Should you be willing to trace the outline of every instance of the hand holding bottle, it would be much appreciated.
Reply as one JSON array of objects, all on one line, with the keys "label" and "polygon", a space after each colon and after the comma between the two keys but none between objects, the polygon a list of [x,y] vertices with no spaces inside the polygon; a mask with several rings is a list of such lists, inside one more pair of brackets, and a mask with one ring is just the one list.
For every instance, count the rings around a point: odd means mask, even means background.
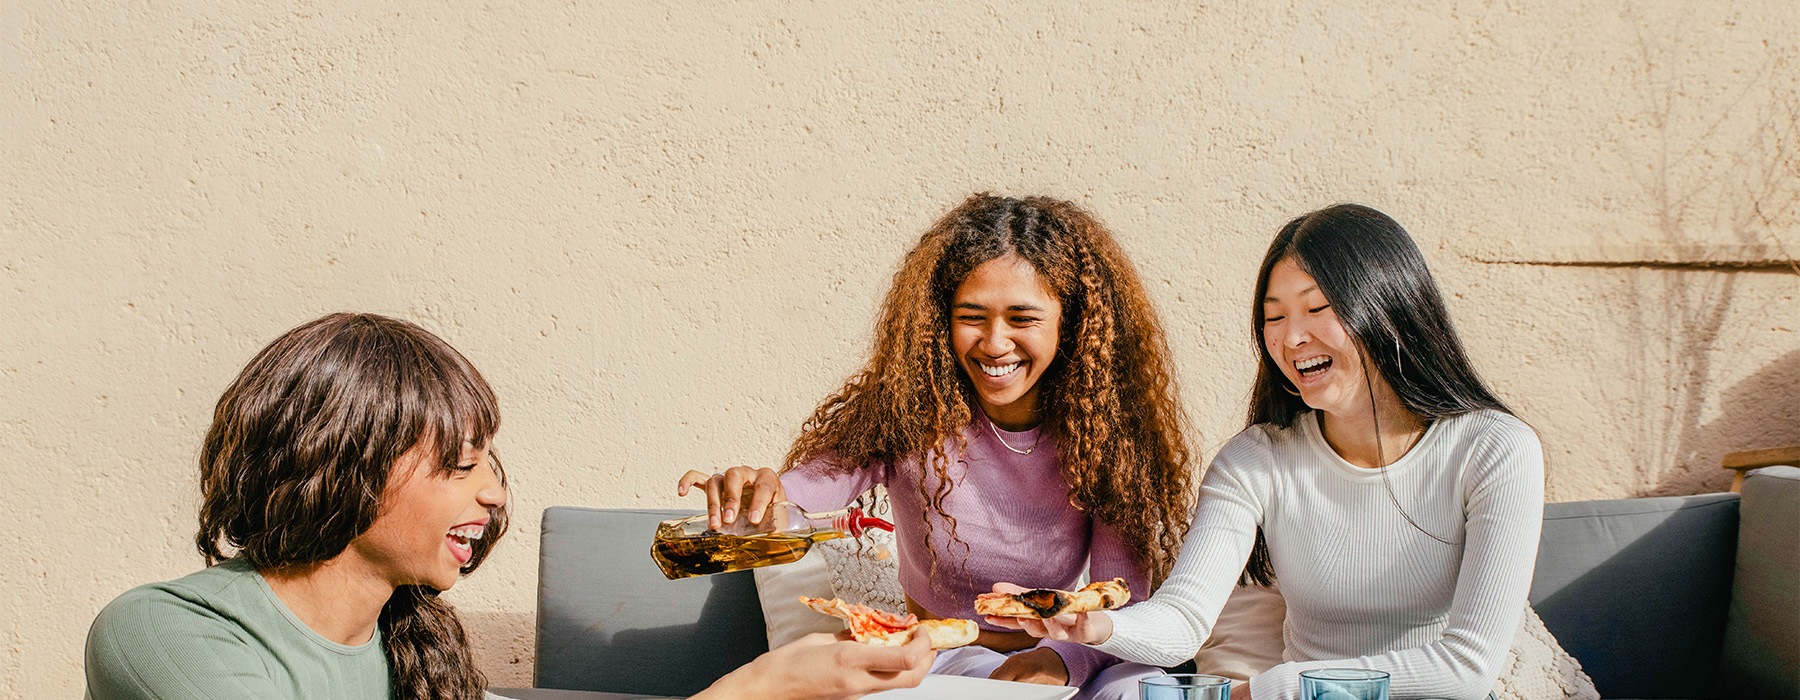
[{"label": "hand holding bottle", "polygon": [[678,482],[678,496],[686,496],[694,486],[703,486],[707,499],[708,525],[716,530],[726,523],[735,521],[741,506],[750,522],[760,524],[771,503],[785,500],[785,493],[777,473],[772,469],[737,466],[715,474],[707,474],[690,469]]},{"label": "hand holding bottle", "polygon": [[860,537],[870,528],[892,531],[893,525],[885,520],[864,514],[859,508],[851,507],[823,513],[807,513],[792,503],[782,501],[770,505],[760,524],[741,518],[729,521],[717,528],[710,526],[705,513],[659,522],[652,544],[652,557],[670,580],[794,562],[803,557],[816,542],[845,537]]}]

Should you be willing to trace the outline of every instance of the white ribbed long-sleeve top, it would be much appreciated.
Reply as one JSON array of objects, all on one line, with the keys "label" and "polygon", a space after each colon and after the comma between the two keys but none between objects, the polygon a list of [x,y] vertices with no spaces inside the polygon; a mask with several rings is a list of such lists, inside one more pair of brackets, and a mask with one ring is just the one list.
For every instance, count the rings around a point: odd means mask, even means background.
[{"label": "white ribbed long-sleeve top", "polygon": [[[1393,697],[1485,698],[1491,690],[1520,621],[1535,563],[1543,511],[1543,454],[1535,433],[1517,417],[1486,409],[1435,421],[1408,454],[1383,469],[1359,468],[1340,458],[1322,437],[1316,411],[1302,416],[1292,427],[1252,426],[1230,440],[1215,458],[1204,480],[1190,531],[1169,579],[1148,600],[1112,613],[1114,634],[1097,648],[1124,659],[1166,666],[1191,658],[1207,638],[1252,549],[1257,528],[1262,528],[1287,606],[1284,663],[1249,680],[1254,700],[1296,700],[1301,670],[1344,666],[1389,671]],[[1439,542],[1408,523],[1400,508],[1426,531],[1457,544]]]}]

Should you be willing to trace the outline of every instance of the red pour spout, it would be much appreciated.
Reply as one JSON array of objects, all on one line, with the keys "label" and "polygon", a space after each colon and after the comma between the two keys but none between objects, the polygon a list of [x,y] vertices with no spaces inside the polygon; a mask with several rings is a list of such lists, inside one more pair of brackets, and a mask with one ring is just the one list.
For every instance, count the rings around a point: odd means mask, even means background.
[{"label": "red pour spout", "polygon": [[860,537],[868,530],[872,528],[891,532],[895,529],[893,524],[881,518],[864,514],[860,509],[852,508],[848,514],[842,517],[842,528],[855,537]]}]

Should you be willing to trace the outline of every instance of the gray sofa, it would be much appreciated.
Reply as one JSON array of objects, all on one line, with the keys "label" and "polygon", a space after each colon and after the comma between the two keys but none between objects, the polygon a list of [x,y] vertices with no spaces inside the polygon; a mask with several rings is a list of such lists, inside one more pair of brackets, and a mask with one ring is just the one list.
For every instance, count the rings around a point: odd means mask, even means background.
[{"label": "gray sofa", "polygon": [[[1741,493],[1550,504],[1546,509],[1544,532],[1530,598],[1548,628],[1581,663],[1605,698],[1760,698],[1800,700],[1800,468],[1772,467],[1750,473]],[[618,693],[624,696],[688,696],[767,649],[752,577],[746,572],[675,581],[665,580],[647,555],[654,524],[678,512],[554,507],[543,516],[535,680],[537,687]],[[503,696],[530,697],[530,691],[497,690]],[[578,698],[578,694],[546,693],[537,697]]]},{"label": "gray sofa", "polygon": [[1580,662],[1604,698],[1743,698],[1800,699],[1800,468],[1773,467],[1755,471],[1744,481],[1742,494],[1724,493],[1691,496],[1559,503],[1548,505],[1530,601],[1560,644]]}]

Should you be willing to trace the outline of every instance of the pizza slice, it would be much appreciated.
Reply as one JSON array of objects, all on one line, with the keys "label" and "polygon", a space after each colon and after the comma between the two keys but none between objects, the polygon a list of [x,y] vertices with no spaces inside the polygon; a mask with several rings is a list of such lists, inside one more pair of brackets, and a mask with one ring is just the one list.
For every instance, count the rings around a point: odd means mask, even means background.
[{"label": "pizza slice", "polygon": [[913,614],[899,615],[858,604],[850,604],[838,599],[826,599],[801,596],[800,601],[815,611],[846,620],[855,639],[860,642],[877,646],[900,646],[910,641],[913,635],[921,632],[927,635],[933,649],[946,649],[964,646],[974,642],[980,630],[974,621],[963,619],[934,619],[921,621]]},{"label": "pizza slice", "polygon": [[1130,601],[1130,590],[1123,579],[1116,578],[1109,581],[1094,582],[1076,591],[1067,591],[1052,589],[1037,589],[1015,594],[992,592],[977,596],[974,607],[978,614],[999,617],[1030,618],[1047,618],[1062,615],[1116,609]]}]

